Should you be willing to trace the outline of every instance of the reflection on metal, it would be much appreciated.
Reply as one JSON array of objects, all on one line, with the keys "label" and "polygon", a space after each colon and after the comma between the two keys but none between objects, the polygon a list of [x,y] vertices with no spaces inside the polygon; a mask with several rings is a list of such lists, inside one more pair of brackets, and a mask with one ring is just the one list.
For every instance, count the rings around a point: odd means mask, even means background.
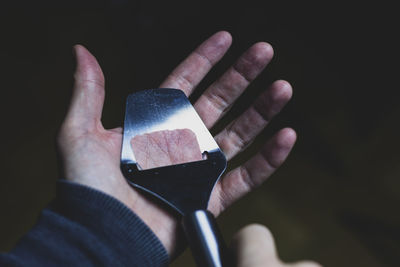
[{"label": "reflection on metal", "polygon": [[197,113],[187,98],[181,90],[173,89],[152,89],[139,92],[129,95],[127,100],[124,127],[124,133],[121,159],[123,163],[136,164],[136,160],[131,147],[130,142],[133,137],[147,133],[164,130],[189,129],[196,135],[200,148],[202,152],[207,152],[219,149],[217,144]]},{"label": "reflection on metal", "polygon": [[[180,89],[152,89],[130,94],[127,98],[121,159],[121,169],[125,177],[132,186],[139,188],[160,199],[183,215],[183,225],[193,254],[199,266],[229,266],[222,264],[226,249],[214,218],[210,213],[206,211],[211,192],[216,183],[226,168],[226,158],[188,99]],[[203,156],[203,160],[149,169],[140,170],[131,147],[131,140],[136,136],[151,132],[178,129],[189,129],[195,134]]]},{"label": "reflection on metal", "polygon": [[199,266],[214,266],[212,267],[231,266],[226,261],[230,257],[226,255],[227,251],[224,245],[222,236],[218,229],[213,216],[209,211],[198,210],[183,219],[183,227],[188,239],[191,248],[197,251],[194,255]]}]

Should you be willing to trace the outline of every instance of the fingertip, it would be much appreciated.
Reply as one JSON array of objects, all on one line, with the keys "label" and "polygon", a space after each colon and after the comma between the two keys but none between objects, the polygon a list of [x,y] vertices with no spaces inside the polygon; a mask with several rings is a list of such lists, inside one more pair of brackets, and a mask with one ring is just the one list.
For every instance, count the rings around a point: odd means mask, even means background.
[{"label": "fingertip", "polygon": [[268,111],[266,111],[266,115],[268,119],[270,119],[281,111],[286,104],[288,103],[292,96],[292,88],[290,84],[286,81],[284,80],[278,80],[273,83],[266,92],[266,104],[267,102],[266,107]]},{"label": "fingertip", "polygon": [[292,96],[293,92],[292,86],[291,85],[288,81],[284,80],[277,80],[272,84],[271,88],[273,101],[284,101],[286,102],[290,100]]},{"label": "fingertip", "polygon": [[269,164],[276,169],[284,162],[293,147],[297,137],[296,133],[293,129],[289,128],[284,128],[274,135],[274,136],[266,145],[263,151],[264,156],[268,159]]},{"label": "fingertip", "polygon": [[94,81],[101,86],[104,86],[104,76],[102,71],[95,57],[82,45],[77,44],[73,46],[73,52],[75,56],[76,62],[76,67],[74,76],[76,81],[80,83],[80,79],[87,81]]},{"label": "fingertip", "polygon": [[252,224],[246,226],[242,228],[239,232],[240,233],[246,235],[252,236],[256,236],[260,238],[265,239],[273,243],[274,241],[273,235],[272,234],[270,230],[265,226],[261,224],[256,223],[252,223]]},{"label": "fingertip", "polygon": [[285,129],[281,129],[278,133],[277,143],[279,147],[290,148],[288,149],[292,148],[297,139],[297,133],[291,128],[283,128]]},{"label": "fingertip", "polygon": [[236,253],[236,261],[238,264],[238,266],[263,266],[266,264],[274,265],[275,263],[279,262],[276,251],[275,244],[273,237],[269,229],[262,225],[258,224],[252,224],[246,226],[240,230],[235,236],[231,243],[231,247]]},{"label": "fingertip", "polygon": [[76,44],[72,46],[74,47],[73,48],[75,51],[79,49],[84,49],[86,48],[82,45],[80,44]]},{"label": "fingertip", "polygon": [[214,36],[217,36],[223,43],[228,44],[230,45],[232,42],[232,35],[227,31],[223,30],[221,31],[220,31],[214,34]]},{"label": "fingertip", "polygon": [[305,261],[298,262],[292,266],[296,267],[322,267],[322,265],[318,263],[313,261],[307,261],[309,260]]},{"label": "fingertip", "polygon": [[206,47],[210,46],[218,49],[225,50],[229,48],[232,42],[232,37],[230,33],[226,31],[220,31],[215,33],[211,36],[204,42],[199,46],[203,48],[206,43]]},{"label": "fingertip", "polygon": [[262,59],[264,60],[266,59],[270,60],[273,58],[274,54],[274,50],[271,44],[270,44],[266,42],[257,42],[251,47],[256,51],[256,55]]},{"label": "fingertip", "polygon": [[231,35],[227,32],[225,31],[221,31],[214,34],[201,44],[196,50],[197,54],[198,54],[207,59],[211,65],[213,65],[219,61],[229,48],[231,44],[232,40],[232,39]]},{"label": "fingertip", "polygon": [[267,43],[263,42],[259,42],[251,46],[248,50],[247,49],[234,65],[234,69],[238,72],[241,73],[244,78],[249,82],[255,79],[267,65],[273,57],[273,50],[271,45]]},{"label": "fingertip", "polygon": [[239,244],[237,243],[245,244],[249,242],[254,244],[255,243],[269,244],[268,247],[273,246],[274,242],[274,240],[273,236],[271,232],[268,228],[261,224],[256,223],[252,223],[252,224],[247,225],[240,229],[234,236],[232,240],[232,245]]},{"label": "fingertip", "polygon": [[90,53],[83,45],[79,44],[75,44],[73,47],[73,52],[74,56],[78,59],[82,58],[85,54],[87,54],[91,55]]}]

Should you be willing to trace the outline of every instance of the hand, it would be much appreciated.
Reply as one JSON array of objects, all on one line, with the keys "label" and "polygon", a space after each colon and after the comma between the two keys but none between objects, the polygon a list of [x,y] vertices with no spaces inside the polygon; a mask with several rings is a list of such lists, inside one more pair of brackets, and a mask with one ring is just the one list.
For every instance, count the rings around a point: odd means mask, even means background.
[{"label": "hand", "polygon": [[231,249],[235,256],[236,263],[235,267],[290,267],[319,267],[320,265],[314,262],[308,261],[304,261],[291,264],[286,264],[280,261],[278,257],[273,237],[269,230],[265,226],[254,224],[243,228],[236,234],[231,243]]},{"label": "hand", "polygon": [[[101,117],[105,93],[104,86],[104,77],[96,59],[83,47],[77,44],[75,51],[77,64],[74,87],[70,107],[58,137],[58,144],[62,159],[64,176],[68,180],[95,188],[116,198],[131,209],[149,226],[162,242],[170,255],[175,255],[178,242],[179,225],[176,217],[133,188],[127,183],[120,170],[120,157],[122,137],[122,128],[104,129],[101,122]],[[241,166],[224,175],[212,192],[208,209],[216,216],[235,201],[267,179],[284,161],[295,142],[296,134],[292,129],[287,128],[280,131],[267,142],[256,155]],[[274,52],[268,43],[257,43],[244,53],[232,67],[219,79],[211,85],[197,101],[194,106],[207,127],[212,127],[224,114],[250,83],[264,68],[272,58]],[[291,86],[285,81],[276,81],[258,98],[252,106],[222,131],[214,137],[229,160],[242,151],[283,107],[292,96]],[[226,32],[217,32],[202,44],[170,74],[160,87],[178,88],[184,91],[186,95],[190,95],[212,66],[220,60],[231,44],[231,36]]]}]

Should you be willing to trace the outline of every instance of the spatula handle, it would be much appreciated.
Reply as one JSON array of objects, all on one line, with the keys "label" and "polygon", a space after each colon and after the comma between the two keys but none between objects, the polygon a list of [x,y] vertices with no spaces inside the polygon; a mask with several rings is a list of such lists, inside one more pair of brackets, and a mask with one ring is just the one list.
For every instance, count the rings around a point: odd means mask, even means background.
[{"label": "spatula handle", "polygon": [[218,227],[214,216],[209,211],[203,210],[198,210],[184,216],[182,222],[185,233],[194,258],[196,262],[197,266],[216,267],[223,267],[230,266],[229,262],[230,258],[228,254],[228,251]]}]

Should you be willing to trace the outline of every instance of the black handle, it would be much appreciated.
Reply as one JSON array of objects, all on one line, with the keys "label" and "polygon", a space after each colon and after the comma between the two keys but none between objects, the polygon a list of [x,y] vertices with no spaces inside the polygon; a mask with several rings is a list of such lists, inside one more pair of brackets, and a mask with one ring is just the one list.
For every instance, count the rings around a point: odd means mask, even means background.
[{"label": "black handle", "polygon": [[185,233],[194,258],[196,262],[197,266],[214,267],[223,267],[230,266],[228,252],[222,236],[219,230],[214,217],[209,211],[202,210],[198,210],[184,216],[182,222]]}]

